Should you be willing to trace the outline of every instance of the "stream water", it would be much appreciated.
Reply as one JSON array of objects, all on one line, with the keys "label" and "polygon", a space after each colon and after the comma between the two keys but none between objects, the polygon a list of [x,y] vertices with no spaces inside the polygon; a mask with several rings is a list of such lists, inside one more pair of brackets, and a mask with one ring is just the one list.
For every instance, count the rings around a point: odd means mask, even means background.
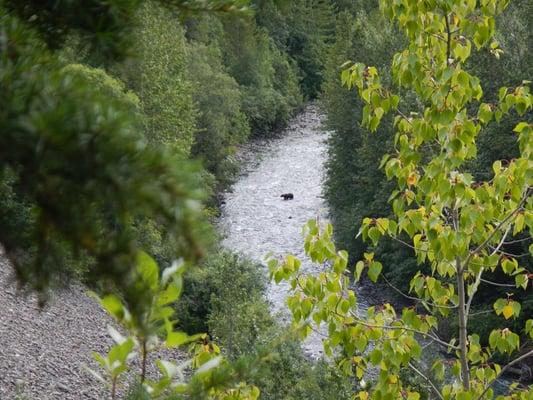
[{"label": "stream water", "polygon": [[[328,211],[322,196],[322,185],[324,177],[324,166],[327,155],[327,143],[328,133],[322,129],[323,116],[316,105],[310,104],[294,118],[280,137],[245,151],[248,158],[242,176],[232,187],[232,191],[226,194],[219,227],[224,235],[223,246],[241,253],[257,261],[264,263],[264,257],[269,251],[277,256],[292,253],[302,261],[302,271],[313,273],[318,267],[305,257],[303,247],[302,227],[311,218],[327,219]],[[288,320],[288,312],[285,300],[289,290],[288,284],[284,282],[278,285],[271,283],[268,288],[267,295],[274,313],[284,320]],[[322,342],[319,334],[313,334],[303,345],[304,351],[313,358],[318,358],[322,353]],[[284,193],[293,193],[294,200],[284,200],[279,196]]]}]

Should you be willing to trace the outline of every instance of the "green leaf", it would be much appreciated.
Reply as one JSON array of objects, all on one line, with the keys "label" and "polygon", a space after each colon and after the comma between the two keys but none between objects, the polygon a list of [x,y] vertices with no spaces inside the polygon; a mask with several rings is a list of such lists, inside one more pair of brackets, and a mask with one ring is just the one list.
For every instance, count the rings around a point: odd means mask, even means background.
[{"label": "green leaf", "polygon": [[121,322],[127,313],[121,301],[117,296],[113,295],[107,295],[100,299],[100,303],[107,312],[114,317]]},{"label": "green leaf", "polygon": [[374,261],[370,263],[368,271],[368,275],[370,279],[374,282],[377,282],[378,277],[382,270],[382,265],[380,262]]},{"label": "green leaf", "polygon": [[435,375],[437,379],[441,381],[444,379],[445,373],[445,369],[444,364],[442,360],[436,360],[433,364],[432,368],[431,368]]},{"label": "green leaf", "polygon": [[501,331],[499,330],[492,330],[489,336],[489,344],[492,349],[496,349],[497,345],[498,342],[501,336]]},{"label": "green leaf", "polygon": [[512,274],[514,270],[518,267],[518,264],[516,260],[514,259],[507,259],[507,258],[502,261],[502,267],[503,271],[507,274]]},{"label": "green leaf", "polygon": [[140,251],[137,256],[137,269],[140,274],[142,281],[154,292],[158,290],[159,284],[159,269],[156,262],[146,253],[142,251]]},{"label": "green leaf", "polygon": [[157,300],[157,304],[161,306],[169,304],[174,302],[179,298],[180,294],[180,290],[174,284],[170,284],[165,290],[160,293]]},{"label": "green leaf", "polygon": [[525,333],[528,334],[533,340],[533,319],[530,319],[526,321],[525,328]]},{"label": "green leaf", "polygon": [[374,246],[376,246],[378,243],[381,236],[380,230],[376,227],[372,226],[368,231],[368,235],[369,237],[372,241]]},{"label": "green leaf", "polygon": [[528,285],[528,274],[519,274],[515,276],[515,283],[517,287],[520,287],[526,290]]},{"label": "green leaf", "polygon": [[362,272],[364,269],[365,265],[363,261],[359,261],[356,263],[355,270],[355,279],[357,283],[360,279]]},{"label": "green leaf", "polygon": [[382,358],[382,353],[379,349],[375,348],[374,348],[370,354],[369,358],[372,363],[372,364],[377,365],[381,362]]},{"label": "green leaf", "polygon": [[177,347],[179,347],[192,341],[195,340],[195,339],[184,332],[174,331],[170,331],[172,332],[168,332],[167,337],[165,343],[166,347],[172,348]]},{"label": "green leaf", "polygon": [[478,118],[483,124],[487,124],[492,118],[493,112],[492,114],[491,108],[489,104],[484,103],[480,105],[478,112]]}]

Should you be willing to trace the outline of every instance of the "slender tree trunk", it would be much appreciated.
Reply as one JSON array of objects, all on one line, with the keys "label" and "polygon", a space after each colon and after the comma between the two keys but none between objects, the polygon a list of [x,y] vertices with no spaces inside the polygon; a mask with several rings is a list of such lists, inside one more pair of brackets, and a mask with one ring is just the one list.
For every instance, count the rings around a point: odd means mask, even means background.
[{"label": "slender tree trunk", "polygon": [[145,380],[146,374],[147,354],[147,350],[146,339],[143,339],[142,342],[142,350],[141,348],[142,354],[141,353],[142,358],[141,375],[141,384],[143,384]]},{"label": "slender tree trunk", "polygon": [[[467,355],[467,319],[466,310],[467,304],[465,292],[465,284],[463,275],[464,269],[468,267],[462,263],[460,257],[455,258],[457,278],[456,277],[457,285],[457,289],[459,301],[458,310],[459,340],[459,356],[461,368],[461,377],[462,385],[465,390],[469,390],[470,386],[470,376]],[[459,230],[459,216],[458,211],[455,207],[452,212],[453,228],[456,232]]]},{"label": "slender tree trunk", "polygon": [[458,294],[459,300],[458,316],[459,328],[459,338],[461,373],[461,379],[463,387],[467,390],[470,388],[470,376],[467,355],[467,331],[466,308],[466,303],[465,288],[463,276],[463,272],[460,260],[457,257],[456,261]]},{"label": "slender tree trunk", "polygon": [[112,380],[111,397],[112,400],[115,400],[116,398],[116,393],[117,377],[114,377]]}]

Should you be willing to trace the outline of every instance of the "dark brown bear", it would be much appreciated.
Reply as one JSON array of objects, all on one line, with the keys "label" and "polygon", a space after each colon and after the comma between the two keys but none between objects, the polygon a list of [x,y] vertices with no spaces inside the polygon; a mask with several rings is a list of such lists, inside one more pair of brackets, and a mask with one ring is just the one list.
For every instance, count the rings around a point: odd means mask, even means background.
[{"label": "dark brown bear", "polygon": [[280,198],[281,196],[283,199],[284,200],[292,200],[294,197],[295,196],[291,193],[284,193],[286,194],[281,194]]}]

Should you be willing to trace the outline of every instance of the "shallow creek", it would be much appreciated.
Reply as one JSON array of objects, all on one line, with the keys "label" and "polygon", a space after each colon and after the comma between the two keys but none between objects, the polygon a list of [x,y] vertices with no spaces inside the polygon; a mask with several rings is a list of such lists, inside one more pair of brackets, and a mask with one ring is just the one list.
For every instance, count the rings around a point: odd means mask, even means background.
[{"label": "shallow creek", "polygon": [[[264,256],[271,251],[276,257],[291,253],[302,260],[302,271],[313,272],[319,269],[304,256],[303,246],[302,227],[311,218],[327,219],[328,211],[322,196],[322,185],[324,177],[324,166],[327,156],[327,148],[326,141],[329,134],[321,128],[323,116],[316,105],[311,104],[295,117],[280,137],[249,149],[244,150],[246,160],[242,177],[232,186],[232,191],[226,194],[220,222],[220,227],[224,236],[223,245],[264,264]],[[285,302],[290,286],[284,282],[278,285],[272,282],[268,287],[267,295],[273,310],[282,319],[288,319],[288,310]],[[316,359],[323,352],[320,335],[314,334],[303,345],[305,352]],[[279,196],[284,193],[293,193],[294,199],[285,201]]]}]

